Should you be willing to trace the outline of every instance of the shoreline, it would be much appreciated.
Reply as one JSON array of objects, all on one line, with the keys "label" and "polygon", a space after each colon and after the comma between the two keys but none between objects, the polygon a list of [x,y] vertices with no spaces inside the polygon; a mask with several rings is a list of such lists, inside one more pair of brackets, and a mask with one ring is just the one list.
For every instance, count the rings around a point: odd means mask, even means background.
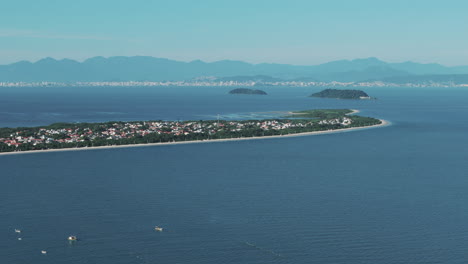
[{"label": "shoreline", "polygon": [[[127,148],[139,147],[162,146],[173,145],[186,144],[209,143],[251,140],[268,139],[289,137],[310,136],[324,134],[330,134],[335,133],[348,132],[358,130],[382,127],[390,125],[391,124],[388,120],[378,119],[383,123],[375,125],[360,127],[355,127],[331,130],[319,131],[306,132],[283,135],[263,136],[259,137],[233,138],[203,140],[188,141],[168,142],[155,143],[137,144],[120,145],[104,146],[73,148],[50,149],[44,150],[14,151],[12,152],[1,152],[0,156],[5,155],[34,154],[41,153],[59,152],[68,151],[76,151],[95,150],[104,149]],[[348,114],[354,114],[360,111],[352,109],[354,111]]]},{"label": "shoreline", "polygon": [[[360,110],[354,109],[350,109],[352,112],[345,115],[351,115],[356,114],[362,112]],[[380,120],[382,121],[381,118]]]},{"label": "shoreline", "polygon": [[[354,109],[349,109],[349,110],[353,111],[344,115],[351,115],[356,114],[361,112],[360,110]],[[301,115],[302,113],[290,111],[285,113],[288,115]],[[380,119],[381,121],[383,120],[381,119]],[[280,111],[279,113],[281,113]]]}]

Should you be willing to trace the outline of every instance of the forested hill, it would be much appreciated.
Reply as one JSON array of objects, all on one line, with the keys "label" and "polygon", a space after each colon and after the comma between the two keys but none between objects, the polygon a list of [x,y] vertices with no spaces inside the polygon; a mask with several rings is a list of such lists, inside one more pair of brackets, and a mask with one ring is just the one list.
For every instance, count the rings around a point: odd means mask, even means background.
[{"label": "forested hill", "polygon": [[345,99],[368,99],[369,95],[363,91],[359,90],[348,90],[330,89],[326,89],[324,90],[309,96],[312,97],[330,98]]},{"label": "forested hill", "polygon": [[229,94],[239,94],[256,95],[267,95],[267,93],[265,91],[256,89],[238,88],[230,91]]}]

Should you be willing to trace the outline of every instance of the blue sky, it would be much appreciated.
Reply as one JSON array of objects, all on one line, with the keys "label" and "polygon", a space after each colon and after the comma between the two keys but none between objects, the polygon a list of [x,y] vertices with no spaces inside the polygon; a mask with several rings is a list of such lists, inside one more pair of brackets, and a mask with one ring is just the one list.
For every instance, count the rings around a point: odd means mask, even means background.
[{"label": "blue sky", "polygon": [[468,17],[465,13],[468,9],[468,1],[400,0],[288,0],[281,1],[245,0],[170,0],[163,1],[137,0],[120,1],[116,0],[49,0],[45,1],[31,0],[2,1],[0,21],[0,65],[21,60],[35,61],[43,57],[66,58],[81,60],[95,56],[124,56],[145,55],[187,61],[198,59],[209,61],[226,59],[241,60],[253,63],[267,62],[310,65],[340,59],[375,57],[391,62],[397,62],[410,60],[424,63],[437,62],[446,65],[468,65]]}]

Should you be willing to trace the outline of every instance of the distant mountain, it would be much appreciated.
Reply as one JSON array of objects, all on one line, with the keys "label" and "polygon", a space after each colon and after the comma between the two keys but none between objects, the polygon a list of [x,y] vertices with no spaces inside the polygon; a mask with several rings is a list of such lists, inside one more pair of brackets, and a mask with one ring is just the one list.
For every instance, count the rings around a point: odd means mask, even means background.
[{"label": "distant mountain", "polygon": [[397,63],[393,63],[387,64],[391,67],[397,70],[404,71],[405,71],[412,74],[444,74],[455,73],[456,71],[455,69],[448,67],[443,66],[439,64],[434,63],[430,64],[423,64],[406,61],[408,62]]},{"label": "distant mountain", "polygon": [[386,65],[374,65],[376,66],[371,66],[361,70],[355,70],[344,72],[333,73],[327,74],[322,75],[321,81],[332,81],[347,82],[351,82],[370,79],[377,79],[379,80],[384,78],[402,76],[407,76],[411,74],[407,72],[395,69]]},{"label": "distant mountain", "polygon": [[190,62],[184,62],[160,58],[142,56],[128,57],[117,56],[108,58],[100,57],[91,58],[82,62],[66,59],[58,60],[51,58],[42,59],[34,63],[23,61],[7,65],[0,65],[0,81],[23,81],[27,82],[40,81],[71,82],[84,81],[88,82],[97,81],[162,81],[169,80],[173,81],[188,80],[203,76],[213,76],[220,80],[270,82],[285,80],[331,81],[352,82],[367,80],[381,80],[390,78],[401,78],[405,76],[436,74],[468,74],[468,66],[447,67],[439,64],[423,64],[411,62],[395,63],[389,63],[373,58],[334,61],[318,65],[308,66],[302,66],[283,64],[251,64],[240,61],[225,60],[209,63],[198,60]]},{"label": "distant mountain", "polygon": [[388,64],[376,58],[371,57],[371,58],[364,59],[346,60],[342,60],[334,61],[322,64],[315,66],[314,72],[323,74],[343,72],[358,71],[363,71],[371,67],[378,67],[387,66]]}]

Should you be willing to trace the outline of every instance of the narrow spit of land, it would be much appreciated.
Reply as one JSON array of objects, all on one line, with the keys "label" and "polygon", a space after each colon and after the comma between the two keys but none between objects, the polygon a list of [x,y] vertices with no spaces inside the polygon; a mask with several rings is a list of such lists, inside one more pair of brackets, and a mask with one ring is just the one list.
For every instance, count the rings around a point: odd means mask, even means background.
[{"label": "narrow spit of land", "polygon": [[14,154],[58,151],[99,149],[108,148],[146,146],[226,141],[310,135],[345,131],[388,125],[388,121],[354,115],[358,110],[342,109],[322,109],[290,112],[279,118],[258,120],[240,120],[236,121],[224,120],[176,121],[143,121],[121,122],[91,123],[58,123],[42,127],[4,128],[0,128],[0,154]]}]

